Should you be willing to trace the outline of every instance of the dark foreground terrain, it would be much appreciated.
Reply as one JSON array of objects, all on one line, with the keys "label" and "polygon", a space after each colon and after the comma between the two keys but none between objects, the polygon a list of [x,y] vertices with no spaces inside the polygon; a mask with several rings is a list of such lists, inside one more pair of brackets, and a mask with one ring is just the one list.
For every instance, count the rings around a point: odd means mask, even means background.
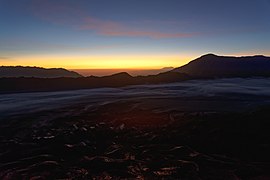
[{"label": "dark foreground terrain", "polygon": [[1,95],[0,152],[0,179],[116,179],[120,178],[159,179],[248,179],[260,180],[270,179],[270,120],[270,102],[269,79],[226,79],[222,80],[192,81],[179,84],[144,86],[137,86],[118,89],[103,89],[68,92],[16,94],[10,95]]}]

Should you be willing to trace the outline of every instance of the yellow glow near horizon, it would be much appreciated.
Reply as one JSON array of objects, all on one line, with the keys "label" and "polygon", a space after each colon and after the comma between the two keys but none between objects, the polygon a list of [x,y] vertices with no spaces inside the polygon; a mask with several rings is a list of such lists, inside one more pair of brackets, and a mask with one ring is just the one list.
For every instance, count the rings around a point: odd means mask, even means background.
[{"label": "yellow glow near horizon", "polygon": [[144,55],[140,56],[136,55],[132,56],[133,55],[126,55],[118,56],[114,55],[110,56],[109,55],[105,56],[71,56],[67,57],[63,56],[34,56],[22,57],[14,58],[11,62],[11,60],[6,61],[2,61],[1,64],[5,66],[14,66],[18,65],[25,66],[36,66],[40,67],[51,68],[60,67],[70,69],[155,69],[172,66],[173,67],[177,67],[185,64],[190,61],[190,58],[185,57],[185,58],[181,57],[177,55],[158,55],[154,56],[150,55]]}]

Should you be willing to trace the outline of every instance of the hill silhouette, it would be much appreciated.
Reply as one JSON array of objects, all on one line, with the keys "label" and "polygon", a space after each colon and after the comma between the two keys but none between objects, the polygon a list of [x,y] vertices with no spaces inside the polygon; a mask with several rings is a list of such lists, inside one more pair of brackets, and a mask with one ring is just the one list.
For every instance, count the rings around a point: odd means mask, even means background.
[{"label": "hill silhouette", "polygon": [[214,78],[225,77],[240,77],[263,76],[270,76],[270,57],[266,57],[261,55],[253,56],[239,57],[223,56],[219,56],[212,54],[208,54],[200,57],[192,61],[187,64],[171,71],[176,72],[185,73],[196,78],[209,78],[216,77]]},{"label": "hill silhouette", "polygon": [[[7,78],[0,78],[0,82],[3,85],[0,89],[0,93],[26,92],[45,91],[73,90],[80,89],[98,88],[105,87],[119,87],[131,85],[156,84],[165,83],[181,82],[181,81],[193,79],[214,78],[248,77],[259,76],[266,77],[270,77],[270,57],[260,56],[234,57],[219,56],[212,54],[208,54],[198,58],[183,66],[176,69],[155,75],[139,76],[134,77],[125,72],[115,74],[108,76],[98,77],[94,76],[84,77],[74,72],[68,71],[64,69],[49,69],[49,70],[42,68],[29,68],[36,72],[40,72],[38,78],[29,73],[23,77],[19,77],[19,73]],[[25,69],[21,67],[15,67],[15,68],[14,72],[20,72],[15,70]],[[1,67],[0,69],[12,69],[12,67]],[[50,78],[43,78],[45,77],[52,77]],[[4,76],[0,74],[0,77]],[[58,78],[51,78],[56,77]]]},{"label": "hill silhouette", "polygon": [[69,71],[65,69],[61,68],[53,68],[49,69],[38,67],[32,67],[14,66],[1,66],[0,69],[0,77],[27,77],[46,78],[50,78],[69,77],[74,77],[72,78],[82,77],[81,75],[73,71]]},{"label": "hill silhouette", "polygon": [[133,76],[141,76],[154,75],[172,70],[175,68],[173,67],[164,67],[160,69],[135,69],[137,68],[133,69],[90,69],[92,68],[84,69],[70,69],[73,71],[77,72],[82,75],[86,77],[87,76],[106,76],[114,74],[121,72],[126,72]]},{"label": "hill silhouette", "polygon": [[81,89],[97,88],[104,87],[118,87],[130,85],[149,84],[167,83],[172,82],[177,82],[190,79],[188,75],[176,72],[168,72],[157,75],[142,76],[134,77],[125,72],[121,72],[123,73],[118,73],[113,75],[100,77],[92,76],[87,77],[71,78],[66,77],[58,78],[28,78],[24,77],[16,78],[0,78],[0,83],[4,85],[0,89],[0,93],[26,92],[47,91],[72,90]]}]

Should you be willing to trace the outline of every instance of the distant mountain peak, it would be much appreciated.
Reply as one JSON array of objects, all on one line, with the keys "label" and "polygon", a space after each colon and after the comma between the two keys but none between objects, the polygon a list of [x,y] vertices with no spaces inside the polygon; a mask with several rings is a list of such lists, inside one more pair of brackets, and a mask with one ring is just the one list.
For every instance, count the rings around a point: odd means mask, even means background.
[{"label": "distant mountain peak", "polygon": [[129,73],[125,72],[121,72],[119,73],[115,73],[117,74],[109,75],[113,77],[113,76],[118,77],[129,77],[127,78],[132,77]]},{"label": "distant mountain peak", "polygon": [[262,55],[255,55],[252,57],[262,58],[266,58],[266,56]]},{"label": "distant mountain peak", "polygon": [[212,57],[210,58],[215,57],[220,57],[218,55],[211,53],[207,53],[209,54],[202,55],[201,58],[207,58]]}]

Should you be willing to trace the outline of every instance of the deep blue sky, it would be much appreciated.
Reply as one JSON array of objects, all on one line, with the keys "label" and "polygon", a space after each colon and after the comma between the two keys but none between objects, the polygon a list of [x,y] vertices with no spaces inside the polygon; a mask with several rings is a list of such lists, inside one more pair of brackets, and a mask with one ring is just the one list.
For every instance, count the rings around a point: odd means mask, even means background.
[{"label": "deep blue sky", "polygon": [[259,54],[270,55],[270,0],[258,0],[254,1],[238,0],[206,0],[202,1],[188,0],[0,0],[0,61],[2,65],[20,65],[59,66],[71,68],[103,68],[144,67],[148,67],[177,66],[185,63],[193,58],[206,53],[214,53],[222,55],[248,55]]}]

